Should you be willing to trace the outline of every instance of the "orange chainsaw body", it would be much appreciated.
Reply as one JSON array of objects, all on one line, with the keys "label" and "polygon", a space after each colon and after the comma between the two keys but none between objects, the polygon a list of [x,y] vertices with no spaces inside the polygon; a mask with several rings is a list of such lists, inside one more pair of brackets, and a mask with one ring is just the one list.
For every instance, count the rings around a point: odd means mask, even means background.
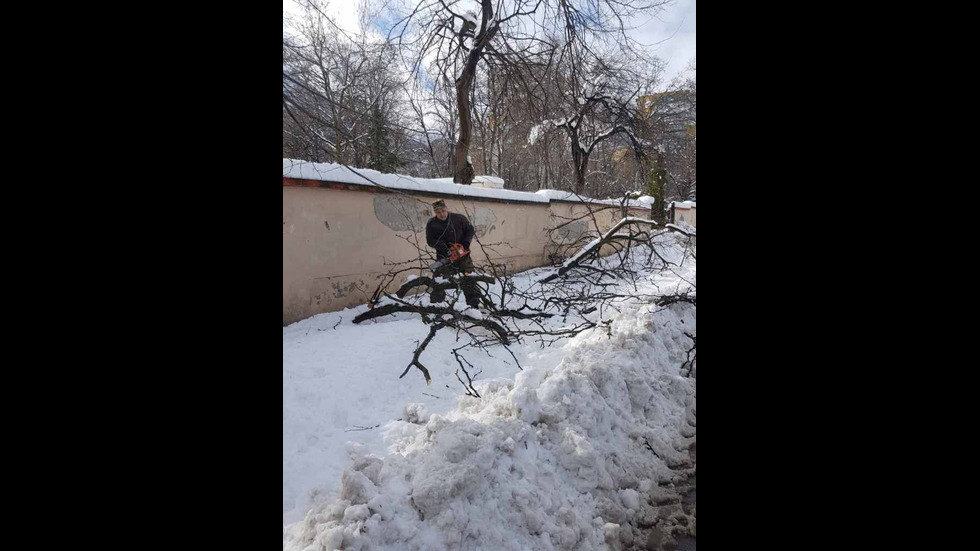
[{"label": "orange chainsaw body", "polygon": [[455,243],[450,246],[450,260],[454,263],[470,253],[470,251],[465,249],[461,244]]}]

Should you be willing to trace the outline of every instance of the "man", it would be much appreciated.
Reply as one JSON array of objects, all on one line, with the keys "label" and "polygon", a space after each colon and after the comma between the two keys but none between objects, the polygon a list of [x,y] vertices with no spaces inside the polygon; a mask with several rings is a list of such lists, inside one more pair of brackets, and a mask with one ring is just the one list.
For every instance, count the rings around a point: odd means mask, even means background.
[{"label": "man", "polygon": [[[439,200],[432,204],[436,216],[429,220],[426,229],[427,244],[437,251],[437,263],[433,265],[434,275],[447,277],[454,275],[467,273],[475,269],[469,253],[461,257],[455,262],[450,261],[452,245],[459,244],[468,253],[475,231],[466,216],[448,211],[445,201]],[[461,285],[468,305],[473,308],[479,308],[481,293],[479,287],[471,281],[463,281]],[[435,290],[432,294],[432,302],[443,302],[445,298],[445,292]]]}]

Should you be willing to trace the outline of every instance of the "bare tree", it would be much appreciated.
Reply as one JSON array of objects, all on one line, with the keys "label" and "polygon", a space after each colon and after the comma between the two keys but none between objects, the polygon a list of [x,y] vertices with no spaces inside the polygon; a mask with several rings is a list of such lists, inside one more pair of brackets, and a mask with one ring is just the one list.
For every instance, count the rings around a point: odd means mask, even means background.
[{"label": "bare tree", "polygon": [[396,73],[387,58],[394,56],[390,45],[370,38],[366,31],[352,36],[342,30],[326,13],[318,0],[309,0],[306,4],[306,16],[295,24],[296,33],[283,36],[283,81],[284,149],[287,141],[297,144],[298,153],[307,159],[390,169],[398,165],[398,146],[406,145],[405,133],[414,133],[414,129],[399,124],[401,104],[404,100]]},{"label": "bare tree", "polygon": [[621,196],[645,189],[658,145],[663,148],[668,183],[663,199],[696,199],[696,81],[693,69],[658,94],[661,62],[647,54],[626,32],[631,17],[656,11],[666,3],[658,0],[504,0],[487,3],[482,0],[383,0],[385,26],[392,30],[388,41],[369,32],[345,33],[319,7],[320,0],[307,0],[308,12],[283,39],[283,156],[314,161],[341,163],[432,178],[449,176],[465,184],[475,172],[501,176],[512,190],[563,189],[598,198]]},{"label": "bare tree", "polygon": [[566,38],[564,52],[576,47],[589,49],[599,42],[615,42],[629,50],[636,44],[628,36],[626,23],[639,14],[651,13],[667,3],[663,0],[422,0],[407,6],[403,15],[394,25],[390,37],[398,46],[412,46],[414,54],[408,63],[416,74],[431,67],[440,77],[454,83],[459,121],[459,133],[454,150],[454,182],[465,184],[472,183],[474,172],[470,151],[473,133],[471,95],[481,67],[502,67],[534,96],[540,85],[533,67],[556,62],[555,49],[563,47],[552,38],[564,34]]}]

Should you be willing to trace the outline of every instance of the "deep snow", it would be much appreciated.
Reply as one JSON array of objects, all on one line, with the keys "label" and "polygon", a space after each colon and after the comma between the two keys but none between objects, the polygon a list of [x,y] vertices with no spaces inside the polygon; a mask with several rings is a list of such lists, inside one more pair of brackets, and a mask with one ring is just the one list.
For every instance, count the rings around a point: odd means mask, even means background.
[{"label": "deep snow", "polygon": [[[451,334],[440,334],[423,357],[435,380],[431,388],[415,370],[398,379],[427,330],[419,319],[404,314],[357,326],[350,322],[361,309],[321,315],[283,329],[283,550],[358,549],[614,549],[640,538],[638,526],[650,524],[651,504],[679,477],[688,460],[687,448],[696,441],[696,381],[680,371],[693,342],[684,333],[696,335],[696,308],[682,304],[661,309],[644,296],[621,304],[610,328],[594,330],[551,348],[539,349],[531,342],[513,349],[525,370],[520,373],[506,352],[490,351],[495,357],[468,354],[480,373],[477,386],[483,398],[462,397],[450,349],[460,346]],[[666,236],[667,257],[683,266],[666,273],[644,273],[637,295],[668,294],[696,286],[696,260],[685,258],[681,237]],[[517,285],[528,285],[553,271],[537,269],[518,277]]]}]

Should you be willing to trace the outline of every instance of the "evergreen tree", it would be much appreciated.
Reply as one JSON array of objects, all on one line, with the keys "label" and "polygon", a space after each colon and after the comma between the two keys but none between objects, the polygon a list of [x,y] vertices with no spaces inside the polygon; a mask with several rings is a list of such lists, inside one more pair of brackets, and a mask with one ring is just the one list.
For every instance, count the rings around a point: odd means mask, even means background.
[{"label": "evergreen tree", "polygon": [[388,130],[385,119],[384,114],[378,106],[373,106],[371,116],[367,148],[369,157],[368,168],[385,173],[394,173],[402,164],[395,154],[391,150],[390,141],[388,135]]},{"label": "evergreen tree", "polygon": [[653,219],[659,223],[664,223],[666,219],[666,194],[668,178],[665,160],[665,155],[663,146],[658,146],[653,157],[653,165],[648,177],[647,186],[647,194],[655,198],[656,202],[653,206]]}]

